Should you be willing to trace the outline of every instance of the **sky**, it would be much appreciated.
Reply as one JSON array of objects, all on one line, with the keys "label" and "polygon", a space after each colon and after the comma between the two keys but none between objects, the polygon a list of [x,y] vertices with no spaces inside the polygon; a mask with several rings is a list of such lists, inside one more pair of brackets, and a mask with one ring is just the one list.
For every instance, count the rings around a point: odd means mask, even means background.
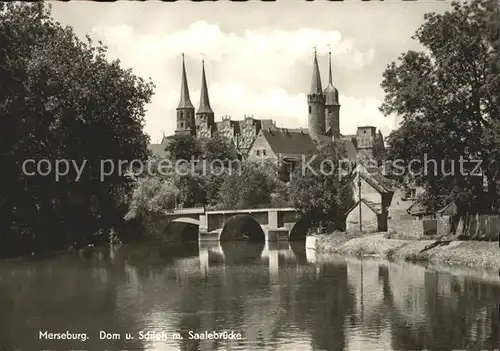
[{"label": "sky", "polygon": [[378,111],[385,95],[380,85],[385,67],[406,51],[422,49],[411,37],[424,21],[424,14],[430,12],[443,12],[450,9],[450,3],[446,1],[321,2],[289,1],[273,3],[255,2],[233,3],[225,1],[213,2],[129,2],[101,3],[88,1],[76,2],[53,2],[52,16],[62,24],[71,26],[82,39],[87,33],[95,41],[100,40],[107,46],[109,59],[120,59],[123,68],[132,68],[135,74],[156,83],[155,94],[147,108],[145,132],[149,134],[153,143],[159,142],[163,134],[169,135],[175,131],[176,108],[180,98],[181,54],[185,54],[188,82],[192,104],[197,108],[200,100],[201,60],[205,60],[205,65],[210,99],[216,122],[226,115],[235,120],[243,119],[245,115],[274,120],[279,128],[307,128],[307,94],[311,85],[313,54],[316,46],[324,89],[328,81],[328,50],[332,53],[333,82],[340,94],[340,129],[342,134],[354,134],[357,126],[374,125],[386,136],[398,126],[398,116],[384,116]]}]

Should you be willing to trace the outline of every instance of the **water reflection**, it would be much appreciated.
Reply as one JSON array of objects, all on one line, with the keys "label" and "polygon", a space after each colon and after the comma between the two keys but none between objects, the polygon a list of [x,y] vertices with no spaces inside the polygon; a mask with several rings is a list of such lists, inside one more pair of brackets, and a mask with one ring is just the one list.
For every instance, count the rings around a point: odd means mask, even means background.
[{"label": "water reflection", "polygon": [[[319,256],[297,243],[262,244],[258,243],[213,243],[197,246],[169,247],[153,245],[125,246],[96,251],[88,258],[71,255],[40,261],[4,261],[0,267],[0,349],[71,349],[224,350],[229,348],[237,350],[378,350],[408,350],[490,349],[499,348],[499,338],[497,297],[500,293],[500,280],[497,276],[488,280],[462,274],[441,273],[411,264],[398,264],[381,261]],[[189,332],[224,331],[242,332],[243,340],[197,340],[189,338]],[[87,333],[91,339],[83,343],[64,340],[38,340],[38,331]],[[165,332],[171,336],[178,332],[183,340],[139,340],[139,331]],[[121,334],[121,340],[99,340],[99,331]],[[125,340],[125,332],[133,335],[135,339]]]}]

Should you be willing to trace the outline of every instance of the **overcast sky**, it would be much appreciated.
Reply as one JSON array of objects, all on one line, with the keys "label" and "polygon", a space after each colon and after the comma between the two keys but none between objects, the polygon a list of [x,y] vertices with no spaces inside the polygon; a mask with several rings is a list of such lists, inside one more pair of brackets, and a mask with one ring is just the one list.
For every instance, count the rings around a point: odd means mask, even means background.
[{"label": "overcast sky", "polygon": [[426,12],[444,12],[451,7],[448,2],[433,1],[395,2],[290,2],[264,3],[260,2],[240,3],[218,2],[195,3],[130,2],[102,3],[82,1],[82,2],[53,2],[53,17],[63,24],[72,26],[79,36],[89,34],[93,39],[103,41],[109,48],[109,58],[119,58],[125,68],[132,68],[136,75],[152,79],[156,86],[155,95],[148,107],[146,131],[156,143],[163,133],[170,134],[175,130],[175,111],[180,95],[181,53],[185,52],[188,79],[192,103],[198,108],[200,91],[201,59],[205,59],[207,78],[211,104],[218,121],[224,114],[240,120],[247,114],[259,118],[273,118],[279,126],[292,128],[307,127],[307,108],[306,95],[310,86],[312,71],[313,47],[317,46],[321,74],[325,86],[328,78],[328,46],[331,47],[334,84],[340,92],[340,129],[343,134],[354,134],[357,125],[375,125],[386,135],[398,125],[396,119],[384,117],[378,110],[384,95],[380,85],[383,71],[388,64],[408,49],[419,49],[418,44],[410,38],[421,24]]}]

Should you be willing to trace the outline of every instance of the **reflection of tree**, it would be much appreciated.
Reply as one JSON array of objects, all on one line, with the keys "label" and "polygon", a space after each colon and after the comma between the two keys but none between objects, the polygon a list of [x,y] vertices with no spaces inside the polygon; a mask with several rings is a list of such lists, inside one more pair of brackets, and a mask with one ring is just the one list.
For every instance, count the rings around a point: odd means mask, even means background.
[{"label": "reflection of tree", "polygon": [[298,289],[293,300],[296,305],[296,312],[294,316],[298,325],[310,332],[312,336],[313,348],[325,350],[345,350],[346,342],[344,323],[346,316],[351,313],[355,298],[347,281],[347,266],[343,264],[334,263],[336,264],[325,264],[321,266],[321,275],[318,280],[314,280],[309,276],[304,276],[299,279],[298,284]]},{"label": "reflection of tree", "polygon": [[393,334],[393,348],[398,349],[438,349],[442,350],[465,349],[472,347],[479,349],[498,349],[500,345],[499,336],[497,298],[500,293],[500,286],[491,284],[470,278],[432,272],[426,272],[425,287],[419,291],[413,291],[412,294],[418,294],[426,301],[420,306],[425,306],[424,312],[427,317],[425,324],[418,324],[394,318],[391,319]]},{"label": "reflection of tree", "polygon": [[[0,328],[0,348],[8,350],[17,349],[53,349],[57,345],[57,349],[90,349],[121,348],[125,346],[123,341],[109,341],[99,340],[99,331],[103,330],[112,333],[121,333],[130,332],[129,326],[135,325],[137,321],[129,320],[129,314],[124,314],[120,324],[115,320],[117,305],[117,290],[123,278],[123,267],[114,267],[104,257],[93,257],[90,261],[82,261],[79,257],[69,256],[46,262],[27,262],[17,265],[1,265],[0,270],[0,303],[1,307]],[[91,338],[84,343],[71,340],[39,340],[39,331],[57,332],[86,333]],[[133,346],[142,347],[142,343],[138,342]]]}]

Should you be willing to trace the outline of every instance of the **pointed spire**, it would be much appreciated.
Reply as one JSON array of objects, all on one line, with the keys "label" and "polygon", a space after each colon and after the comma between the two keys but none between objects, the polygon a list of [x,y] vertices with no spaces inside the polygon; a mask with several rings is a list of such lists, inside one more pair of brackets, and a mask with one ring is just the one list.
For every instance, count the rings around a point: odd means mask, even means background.
[{"label": "pointed spire", "polygon": [[333,84],[332,73],[331,55],[331,51],[329,51],[329,78],[328,83],[324,91],[325,99],[325,104],[328,106],[335,106],[339,105],[338,91]]},{"label": "pointed spire", "polygon": [[191,102],[190,98],[188,85],[186,72],[184,58],[184,53],[182,53],[182,69],[181,94],[180,101],[178,107],[178,109],[190,108],[194,109],[194,107]]},{"label": "pointed spire", "polygon": [[312,78],[310,94],[321,94],[323,93],[321,84],[321,80],[317,58],[317,54],[315,46],[314,51],[313,74]]},{"label": "pointed spire", "polygon": [[204,60],[202,60],[202,72],[201,91],[200,102],[197,114],[204,113],[209,113],[213,114],[213,110],[211,109],[210,104],[207,85],[205,71],[204,64]]},{"label": "pointed spire", "polygon": [[333,85],[332,75],[331,58],[331,52],[329,49],[329,80],[328,84],[331,85]]}]

